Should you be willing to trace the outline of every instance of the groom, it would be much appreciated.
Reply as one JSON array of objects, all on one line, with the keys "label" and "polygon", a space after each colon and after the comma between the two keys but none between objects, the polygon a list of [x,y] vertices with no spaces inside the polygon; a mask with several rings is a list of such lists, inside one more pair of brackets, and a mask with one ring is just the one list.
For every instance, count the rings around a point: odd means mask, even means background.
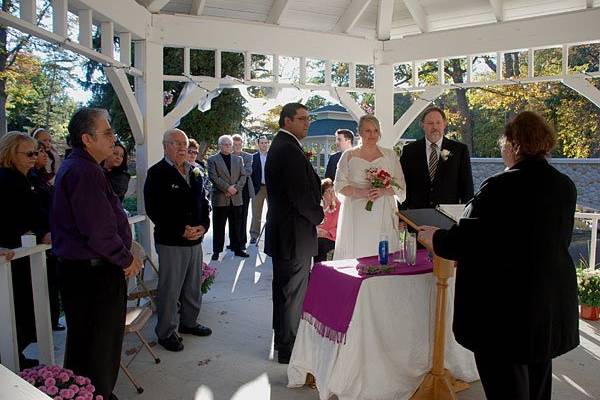
[{"label": "groom", "polygon": [[274,138],[269,151],[265,167],[265,176],[269,202],[266,225],[265,252],[272,257],[273,269],[272,295],[273,301],[273,327],[275,334],[275,348],[278,352],[278,362],[288,365],[302,312],[302,306],[307,286],[312,256],[317,255],[318,249],[316,226],[322,222],[324,216],[320,201],[320,181],[311,164],[306,158],[300,142],[306,136],[310,122],[307,107],[298,103],[289,103],[284,106],[281,112],[279,122],[280,129]]},{"label": "groom", "polygon": [[469,152],[466,145],[449,139],[444,136],[447,120],[444,111],[437,107],[428,107],[421,116],[421,127],[424,132],[424,138],[408,144],[404,146],[400,160],[406,183],[407,192],[405,201],[401,206],[405,209],[433,208],[440,204],[465,204],[472,198],[474,193]]}]

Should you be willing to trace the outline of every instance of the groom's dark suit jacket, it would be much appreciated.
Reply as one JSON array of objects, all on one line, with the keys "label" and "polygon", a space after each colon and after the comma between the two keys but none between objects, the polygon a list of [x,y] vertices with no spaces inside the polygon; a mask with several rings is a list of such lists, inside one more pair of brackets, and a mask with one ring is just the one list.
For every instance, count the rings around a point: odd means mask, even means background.
[{"label": "groom's dark suit jacket", "polygon": [[265,239],[265,251],[269,256],[287,259],[297,259],[305,257],[311,257],[317,254],[317,243],[316,226],[323,221],[323,211],[321,206],[320,181],[311,164],[306,158],[304,153],[297,140],[289,134],[280,131],[275,137],[269,150],[265,168],[265,177],[269,201],[267,216]]},{"label": "groom's dark suit jacket", "polygon": [[440,204],[466,204],[473,196],[474,192],[469,152],[467,146],[463,144],[443,137],[441,149],[450,151],[447,161],[440,156],[435,176],[432,183],[429,174],[425,138],[415,141],[404,146],[400,160],[406,183],[407,191],[406,199],[401,208],[405,209],[432,208]]}]

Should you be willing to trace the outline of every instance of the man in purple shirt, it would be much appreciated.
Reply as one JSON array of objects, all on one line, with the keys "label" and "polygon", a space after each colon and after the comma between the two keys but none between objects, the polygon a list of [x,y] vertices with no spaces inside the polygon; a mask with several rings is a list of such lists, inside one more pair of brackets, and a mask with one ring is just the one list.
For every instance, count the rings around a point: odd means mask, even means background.
[{"label": "man in purple shirt", "polygon": [[58,269],[61,295],[68,327],[64,363],[64,367],[71,369],[78,375],[89,377],[96,389],[95,395],[102,395],[104,399],[117,399],[112,393],[118,374],[124,331],[126,307],[126,278],[135,276],[143,265],[130,251],[132,239],[127,217],[118,198],[111,188],[99,164],[112,154],[116,137],[110,126],[106,109],[82,108],[72,118],[68,126],[69,134],[68,140],[73,149],[61,166],[56,176],[54,197],[51,214],[51,228],[54,252],[58,258]]}]

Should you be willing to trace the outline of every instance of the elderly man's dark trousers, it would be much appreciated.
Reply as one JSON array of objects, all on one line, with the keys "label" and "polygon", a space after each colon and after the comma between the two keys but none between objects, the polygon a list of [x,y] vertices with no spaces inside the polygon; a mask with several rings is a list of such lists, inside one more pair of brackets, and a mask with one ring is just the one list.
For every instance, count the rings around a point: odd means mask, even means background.
[{"label": "elderly man's dark trousers", "polygon": [[485,393],[488,400],[551,400],[552,368],[552,361],[550,360],[543,362],[524,364],[519,364],[503,360],[498,355],[486,354],[475,352],[475,358],[476,364]]},{"label": "elderly man's dark trousers", "polygon": [[102,395],[104,399],[108,399],[113,391],[118,375],[123,340],[127,298],[126,282],[122,268],[108,263],[92,263],[88,261],[69,261],[58,259],[58,269],[61,295],[68,329],[67,334],[64,367],[71,369],[77,374],[90,378],[96,389],[95,395]]},{"label": "elderly man's dark trousers", "polygon": [[240,236],[241,230],[240,226],[242,217],[242,207],[230,205],[228,206],[213,206],[213,219],[212,223],[213,231],[213,253],[219,253],[223,251],[225,236],[225,226],[228,221],[229,227],[229,231],[230,245],[233,251],[241,251],[242,246],[241,245]]}]

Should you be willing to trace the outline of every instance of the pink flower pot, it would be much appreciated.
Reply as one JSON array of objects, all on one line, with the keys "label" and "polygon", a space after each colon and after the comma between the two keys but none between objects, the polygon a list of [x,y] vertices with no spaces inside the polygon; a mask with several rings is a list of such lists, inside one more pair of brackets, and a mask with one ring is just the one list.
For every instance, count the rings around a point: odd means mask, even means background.
[{"label": "pink flower pot", "polygon": [[582,304],[580,307],[580,316],[582,319],[591,320],[593,321],[600,320],[600,307],[597,307],[585,305]]}]

